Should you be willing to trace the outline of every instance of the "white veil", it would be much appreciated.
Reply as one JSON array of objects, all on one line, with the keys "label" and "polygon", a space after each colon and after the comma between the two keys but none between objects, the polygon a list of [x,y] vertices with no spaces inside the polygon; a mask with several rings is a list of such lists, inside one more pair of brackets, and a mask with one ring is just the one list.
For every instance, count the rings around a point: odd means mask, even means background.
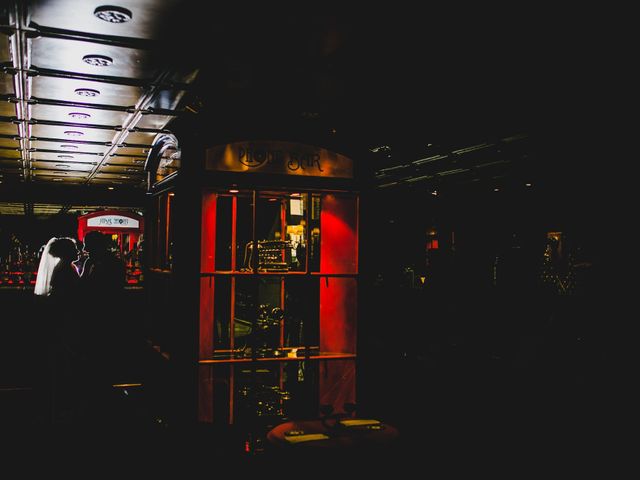
[{"label": "white veil", "polygon": [[50,245],[57,239],[54,237],[47,242],[42,252],[39,264],[34,292],[35,295],[47,296],[50,292],[51,286],[50,282],[54,268],[60,259],[53,257],[50,253]]}]

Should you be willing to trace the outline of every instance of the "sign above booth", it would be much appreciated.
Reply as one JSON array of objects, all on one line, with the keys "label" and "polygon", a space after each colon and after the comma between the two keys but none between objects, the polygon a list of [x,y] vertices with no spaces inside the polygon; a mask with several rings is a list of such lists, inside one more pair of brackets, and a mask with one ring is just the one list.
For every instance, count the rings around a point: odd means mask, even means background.
[{"label": "sign above booth", "polygon": [[101,216],[97,216],[87,219],[87,226],[90,227],[135,228],[135,229],[139,228],[139,220],[119,215],[103,215]]},{"label": "sign above booth", "polygon": [[288,142],[272,141],[252,141],[248,142],[239,142],[208,148],[206,154],[205,169],[217,171],[267,173],[272,174],[311,176],[334,178],[353,178],[353,161],[346,156],[318,147]]}]

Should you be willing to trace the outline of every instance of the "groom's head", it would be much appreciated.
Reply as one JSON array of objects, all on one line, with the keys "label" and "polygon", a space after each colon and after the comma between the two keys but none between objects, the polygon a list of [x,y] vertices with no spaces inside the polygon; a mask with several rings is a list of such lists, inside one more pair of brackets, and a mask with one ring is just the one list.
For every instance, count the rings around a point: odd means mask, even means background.
[{"label": "groom's head", "polygon": [[88,255],[98,255],[102,254],[106,252],[108,248],[107,237],[99,231],[93,231],[86,234],[83,241],[84,245],[84,250],[90,254]]}]

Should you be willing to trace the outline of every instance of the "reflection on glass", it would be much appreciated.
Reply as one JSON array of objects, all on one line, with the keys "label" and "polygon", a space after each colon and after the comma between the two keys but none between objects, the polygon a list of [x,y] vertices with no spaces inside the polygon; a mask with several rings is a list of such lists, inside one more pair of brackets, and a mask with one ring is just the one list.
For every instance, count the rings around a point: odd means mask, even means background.
[{"label": "reflection on glass", "polygon": [[[258,271],[268,272],[306,271],[307,230],[306,225],[306,216],[307,196],[299,193],[266,192],[258,198],[256,221],[256,234],[258,241],[258,254],[257,265]],[[249,245],[249,257],[253,262],[253,247]]]}]

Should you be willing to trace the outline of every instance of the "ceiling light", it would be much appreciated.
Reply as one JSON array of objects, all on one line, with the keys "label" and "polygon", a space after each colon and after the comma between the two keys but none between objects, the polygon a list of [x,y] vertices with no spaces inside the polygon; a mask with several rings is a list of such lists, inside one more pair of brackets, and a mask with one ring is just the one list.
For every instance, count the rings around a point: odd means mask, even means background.
[{"label": "ceiling light", "polygon": [[370,151],[374,153],[383,152],[387,152],[391,150],[391,147],[386,145],[380,145],[382,146],[377,146],[370,149]]},{"label": "ceiling light", "polygon": [[97,7],[94,11],[94,15],[101,20],[111,23],[125,23],[132,20],[132,12],[125,8],[117,6],[105,5]]},{"label": "ceiling light", "polygon": [[82,58],[83,62],[84,62],[92,66],[102,67],[109,66],[113,64],[113,58],[103,55],[93,54],[91,55],[86,55]]},{"label": "ceiling light", "polygon": [[482,143],[484,144],[480,144],[460,149],[452,151],[453,154],[462,154],[471,152],[487,148],[492,146],[495,144]]},{"label": "ceiling light", "polygon": [[106,188],[109,190],[114,190],[114,187],[110,186]]},{"label": "ceiling light", "polygon": [[73,118],[80,119],[86,119],[91,117],[91,115],[87,113],[77,112],[72,112],[67,115]]},{"label": "ceiling light", "polygon": [[125,171],[132,172],[138,172],[138,169],[134,168],[126,168]]},{"label": "ceiling light", "polygon": [[56,164],[55,167],[64,168],[70,168],[70,166],[66,164]]},{"label": "ceiling light", "polygon": [[68,159],[72,159],[75,157],[71,155],[58,155],[58,158]]},{"label": "ceiling light", "polygon": [[100,91],[95,89],[85,88],[79,88],[74,90],[75,94],[81,96],[91,97],[95,97],[100,95]]},{"label": "ceiling light", "polygon": [[494,188],[494,192],[498,192],[499,190],[499,188]]},{"label": "ceiling light", "polygon": [[435,196],[439,195],[438,194],[438,191],[436,190],[435,190],[430,193]]},{"label": "ceiling light", "polygon": [[54,178],[51,180],[56,181],[61,181],[64,179],[60,178]]},{"label": "ceiling light", "polygon": [[230,188],[229,193],[239,193],[239,190],[235,189],[231,189]]},{"label": "ceiling light", "polygon": [[525,185],[526,187],[530,187],[533,185],[530,183],[526,183]]},{"label": "ceiling light", "polygon": [[60,147],[62,148],[77,149],[78,147],[79,146],[67,144],[61,144]]},{"label": "ceiling light", "polygon": [[429,157],[428,157],[413,161],[412,164],[417,165],[428,163],[439,160],[448,158],[447,157],[447,155],[437,155]]},{"label": "ceiling light", "polygon": [[64,131],[64,134],[68,136],[83,136],[84,134],[83,132],[70,130],[68,131]]}]

